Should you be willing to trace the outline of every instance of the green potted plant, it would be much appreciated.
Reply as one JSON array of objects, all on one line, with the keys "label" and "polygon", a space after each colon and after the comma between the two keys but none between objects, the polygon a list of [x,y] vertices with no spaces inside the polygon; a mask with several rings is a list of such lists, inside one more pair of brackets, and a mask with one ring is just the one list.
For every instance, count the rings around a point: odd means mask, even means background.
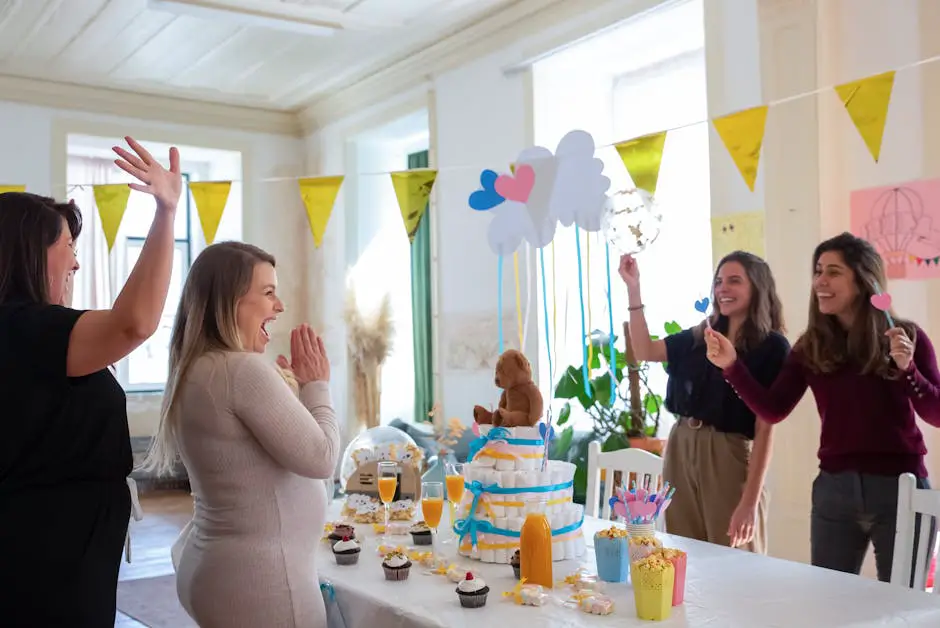
[{"label": "green potted plant", "polygon": [[[588,380],[585,386],[584,368],[571,365],[563,372],[555,388],[554,398],[566,400],[555,422],[557,427],[565,427],[571,416],[573,404],[577,405],[592,418],[592,427],[588,434],[578,439],[570,425],[563,430],[552,446],[551,457],[574,463],[577,467],[574,480],[575,500],[583,503],[587,477],[587,447],[592,440],[599,440],[603,451],[612,451],[631,447],[640,448],[661,455],[665,444],[664,440],[657,437],[663,405],[663,397],[651,389],[648,382],[649,363],[636,361],[629,337],[628,323],[624,323],[624,333],[622,345],[617,347],[618,339],[614,338],[614,350],[610,348],[609,337],[596,331],[586,339],[589,356],[587,367]],[[665,325],[666,336],[682,330],[676,322],[670,322]]]}]

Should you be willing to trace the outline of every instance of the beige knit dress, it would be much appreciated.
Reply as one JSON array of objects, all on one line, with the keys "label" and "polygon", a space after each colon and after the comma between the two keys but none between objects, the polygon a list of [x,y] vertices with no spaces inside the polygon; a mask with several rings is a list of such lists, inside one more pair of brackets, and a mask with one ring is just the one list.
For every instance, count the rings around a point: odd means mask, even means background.
[{"label": "beige knit dress", "polygon": [[179,391],[179,445],[195,497],[194,517],[178,543],[181,548],[177,577],[177,590],[181,604],[201,628],[325,628],[326,617],[315,563],[327,505],[324,478],[332,477],[338,457],[339,433],[326,382],[314,382],[301,386],[299,400],[272,364],[259,354],[232,352],[203,356],[194,363]]}]

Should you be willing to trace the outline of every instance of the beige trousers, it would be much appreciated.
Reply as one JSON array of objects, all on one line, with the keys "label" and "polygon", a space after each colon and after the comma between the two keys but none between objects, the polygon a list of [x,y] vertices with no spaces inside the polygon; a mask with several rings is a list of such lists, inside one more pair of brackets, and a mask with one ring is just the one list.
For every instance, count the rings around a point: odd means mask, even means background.
[{"label": "beige trousers", "polygon": [[[742,435],[720,432],[697,421],[683,418],[672,428],[665,453],[664,478],[676,489],[671,503],[665,514],[667,532],[673,534],[726,546],[730,544],[728,529],[731,518],[741,498],[747,478],[752,442]],[[766,554],[766,516],[768,496],[763,489],[758,505],[753,541],[740,548],[762,554]]]}]

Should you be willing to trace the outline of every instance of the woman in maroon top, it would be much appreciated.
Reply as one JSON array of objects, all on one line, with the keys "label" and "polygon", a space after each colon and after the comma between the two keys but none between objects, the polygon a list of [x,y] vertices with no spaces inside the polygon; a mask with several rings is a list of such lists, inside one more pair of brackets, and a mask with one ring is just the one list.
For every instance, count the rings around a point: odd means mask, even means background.
[{"label": "woman in maroon top", "polygon": [[920,487],[929,487],[924,460],[926,447],[914,413],[931,425],[940,427],[940,379],[934,349],[927,335],[914,323],[889,316],[871,306],[870,299],[886,284],[882,259],[868,242],[845,232],[820,244],[813,253],[814,270],[808,327],[796,343],[781,372],[769,390],[756,381],[737,357],[733,344],[713,329],[706,332],[709,360],[724,371],[724,376],[741,398],[762,419],[776,424],[788,416],[809,387],[813,392],[821,419],[820,472],[812,487],[811,552],[813,565],[859,574],[870,541],[873,545],[879,581],[890,581],[894,545],[899,474],[914,473]]}]

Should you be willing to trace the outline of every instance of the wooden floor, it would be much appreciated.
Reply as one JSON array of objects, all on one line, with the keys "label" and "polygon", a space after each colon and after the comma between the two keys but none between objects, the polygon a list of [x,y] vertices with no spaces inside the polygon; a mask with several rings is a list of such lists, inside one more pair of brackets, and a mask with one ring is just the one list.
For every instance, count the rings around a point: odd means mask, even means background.
[{"label": "wooden floor", "polygon": [[[170,557],[170,549],[184,525],[189,521],[192,515],[192,498],[188,492],[176,491],[168,491],[142,495],[140,499],[145,515],[143,520],[132,525],[132,563],[122,562],[119,578],[121,581],[155,577],[174,573]],[[127,628],[145,626],[118,611],[114,627]]]}]

